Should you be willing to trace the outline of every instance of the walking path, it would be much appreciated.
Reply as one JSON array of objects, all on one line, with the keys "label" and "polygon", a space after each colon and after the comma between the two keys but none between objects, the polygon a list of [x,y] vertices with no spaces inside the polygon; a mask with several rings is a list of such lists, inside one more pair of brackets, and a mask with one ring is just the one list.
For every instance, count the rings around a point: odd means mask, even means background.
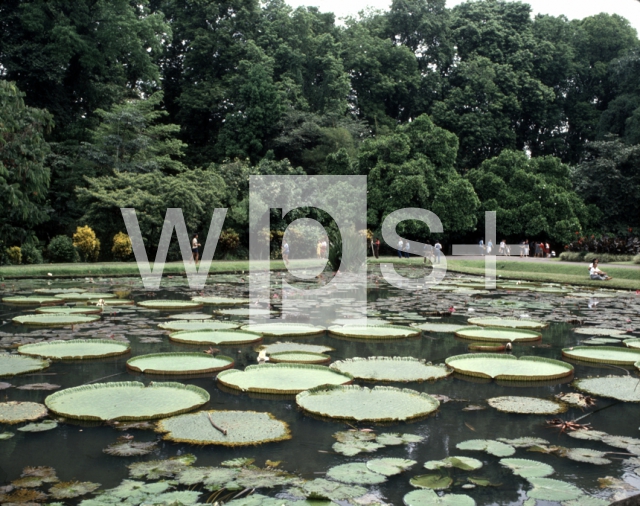
[{"label": "walking path", "polygon": [[[558,259],[531,257],[520,258],[518,255],[506,256],[499,255],[501,256],[496,256],[496,261],[513,261],[531,263],[529,262],[538,263],[547,263],[567,265],[585,265],[591,262],[563,262]],[[606,263],[601,262],[603,268],[608,267],[623,268],[640,269],[640,264],[634,264]],[[454,256],[448,255],[447,260],[484,260],[484,256],[477,255],[475,256]]]}]

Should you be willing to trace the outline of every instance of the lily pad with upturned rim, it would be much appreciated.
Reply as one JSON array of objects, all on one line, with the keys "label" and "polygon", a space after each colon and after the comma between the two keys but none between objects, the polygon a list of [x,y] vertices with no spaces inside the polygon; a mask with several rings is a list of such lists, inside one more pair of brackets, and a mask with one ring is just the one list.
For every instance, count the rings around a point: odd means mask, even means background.
[{"label": "lily pad with upturned rim", "polygon": [[39,288],[34,290],[34,293],[44,295],[56,295],[68,293],[81,293],[86,292],[86,289],[78,288],[53,288],[50,287],[46,288]]},{"label": "lily pad with upturned rim", "polygon": [[230,388],[247,392],[263,393],[281,395],[297,394],[308,389],[327,384],[341,385],[351,382],[353,378],[349,375],[343,374],[324,366],[303,364],[262,364],[247,366],[244,371],[234,370],[224,371],[217,375],[217,380],[223,385]]},{"label": "lily pad with upturned rim", "polygon": [[408,327],[392,325],[376,325],[372,326],[360,325],[346,325],[344,326],[331,326],[327,329],[330,335],[358,339],[380,339],[389,340],[415,337],[419,337],[422,332],[419,328],[413,327]]},{"label": "lily pad with upturned rim", "polygon": [[308,324],[286,323],[274,322],[276,323],[271,323],[251,324],[242,326],[240,330],[259,333],[266,337],[277,337],[288,336],[295,337],[321,335],[327,330],[323,327]]},{"label": "lily pad with upturned rim", "polygon": [[61,314],[57,315],[43,314],[32,314],[30,315],[23,315],[15,317],[12,320],[14,323],[33,326],[68,326],[92,323],[100,320],[102,318],[98,315],[81,315]]},{"label": "lily pad with upturned rim", "polygon": [[149,374],[196,374],[213,373],[234,367],[234,360],[229,357],[221,355],[214,356],[204,353],[192,353],[178,352],[176,353],[162,353],[142,355],[134,357],[128,360],[126,364],[128,369]]},{"label": "lily pad with upturned rim", "polygon": [[32,421],[40,419],[47,415],[47,409],[45,405],[39,403],[31,402],[10,401],[6,402],[0,403],[0,423],[10,424],[14,424],[27,421]]},{"label": "lily pad with upturned rim", "polygon": [[460,324],[434,323],[429,322],[415,325],[415,327],[420,329],[425,332],[444,333],[454,333],[460,330],[467,328],[468,326],[464,324]]},{"label": "lily pad with upturned rim", "polygon": [[38,305],[61,305],[65,302],[59,298],[54,297],[40,296],[11,296],[2,298],[2,302],[6,304],[17,305],[33,306]]},{"label": "lily pad with upturned rim", "polygon": [[500,464],[509,468],[518,476],[526,479],[538,477],[546,477],[554,473],[555,471],[552,466],[541,462],[526,459],[512,458],[504,458],[500,460]]},{"label": "lily pad with upturned rim", "polygon": [[285,352],[271,353],[270,356],[270,361],[274,363],[292,363],[315,364],[327,364],[331,359],[330,355],[300,351],[283,351]]},{"label": "lily pad with upturned rim", "polygon": [[339,386],[324,385],[301,393],[296,396],[296,404],[305,411],[324,417],[336,419],[377,422],[403,421],[422,417],[430,414],[438,409],[440,403],[434,398],[426,394],[413,390],[379,386],[371,389],[355,385]]},{"label": "lily pad with upturned rim", "polygon": [[[157,431],[165,434],[164,439],[169,441],[197,444],[231,446],[229,447],[252,445],[292,439],[287,423],[277,419],[271,413],[262,413],[251,411],[223,411],[214,410],[181,415],[161,420],[157,426]],[[211,422],[220,428],[227,431],[226,435],[214,426]]]},{"label": "lily pad with upturned rim", "polygon": [[166,417],[193,410],[209,401],[210,395],[203,389],[195,386],[172,382],[152,383],[146,386],[139,382],[113,382],[111,383],[98,383],[70,388],[56,392],[45,399],[46,406],[55,413],[72,419],[113,421],[126,420],[142,420]]},{"label": "lily pad with upturned rim", "polygon": [[630,339],[623,340],[623,344],[629,348],[636,349],[640,349],[640,338],[634,338]]},{"label": "lily pad with upturned rim", "polygon": [[536,341],[541,339],[541,333],[523,329],[509,329],[497,327],[473,327],[471,326],[455,332],[456,337],[477,341],[498,342],[527,342]]},{"label": "lily pad with upturned rim", "polygon": [[425,360],[409,357],[372,357],[364,358],[357,357],[333,362],[330,367],[344,373],[351,374],[354,378],[375,381],[390,381],[399,382],[422,381],[441,379],[450,375],[453,371],[444,366],[427,364]]},{"label": "lily pad with upturned rim", "polygon": [[475,317],[468,320],[468,324],[487,327],[502,327],[520,329],[538,330],[548,327],[549,323],[534,320],[522,319],[510,319],[494,317]]},{"label": "lily pad with upturned rim", "polygon": [[621,338],[626,335],[625,331],[620,329],[616,329],[600,327],[578,327],[573,330],[575,333],[583,335],[600,336],[616,337]]},{"label": "lily pad with upturned rim", "polygon": [[447,494],[440,497],[434,490],[426,489],[419,490],[415,490],[406,494],[403,498],[404,506],[476,506],[476,502],[472,498],[467,495],[461,494]]},{"label": "lily pad with upturned rim", "polygon": [[189,321],[194,320],[200,321],[212,319],[213,317],[212,315],[204,313],[178,313],[180,314],[169,315],[168,319]]},{"label": "lily pad with upturned rim", "polygon": [[156,300],[149,300],[137,302],[138,306],[149,309],[170,310],[201,309],[204,305],[195,301],[178,300],[166,300],[158,299]]},{"label": "lily pad with upturned rim", "polygon": [[51,359],[66,360],[78,360],[102,358],[121,355],[129,352],[130,348],[129,343],[120,341],[95,339],[91,340],[80,340],[56,341],[52,341],[22,345],[18,348],[18,352],[24,355],[42,357]]},{"label": "lily pad with upturned rim", "polygon": [[45,306],[43,307],[39,307],[34,311],[38,314],[67,314],[71,315],[76,314],[98,314],[102,312],[102,308],[94,306],[77,306],[73,307],[63,306],[51,306],[49,307]]},{"label": "lily pad with upturned rim", "polygon": [[192,301],[201,304],[208,305],[221,306],[234,305],[249,304],[251,299],[241,298],[234,298],[211,296],[198,296],[196,297],[192,297]]},{"label": "lily pad with upturned rim", "polygon": [[82,292],[80,293],[76,292],[70,293],[65,292],[54,296],[56,298],[60,300],[66,301],[79,302],[93,300],[98,300],[102,299],[106,301],[109,299],[118,299],[117,295],[113,293]]},{"label": "lily pad with upturned rim", "polygon": [[47,368],[51,365],[49,360],[21,355],[0,354],[0,377],[6,377],[19,375],[27,373],[39,371]]},{"label": "lily pad with upturned rim", "polygon": [[259,351],[265,351],[267,355],[273,353],[298,351],[299,352],[305,352],[325,354],[334,350],[335,349],[328,346],[310,344],[295,342],[279,342],[271,344],[264,344],[260,346]]},{"label": "lily pad with upturned rim", "polygon": [[577,389],[596,396],[612,398],[622,401],[629,402],[640,402],[640,378],[629,376],[607,376],[605,377],[600,377],[582,378],[574,381],[572,384]]},{"label": "lily pad with upturned rim", "polygon": [[262,308],[249,307],[245,308],[214,308],[213,312],[217,315],[244,317],[249,318],[259,316],[267,316],[275,314],[275,312],[268,309]]},{"label": "lily pad with upturned rim", "polygon": [[524,356],[519,358],[509,355],[487,354],[467,354],[450,357],[445,360],[446,364],[457,372],[465,375],[514,381],[526,381],[549,380],[572,376],[574,368],[566,362],[534,356]]},{"label": "lily pad with upturned rim", "polygon": [[632,365],[640,359],[640,350],[635,350],[626,348],[606,346],[591,346],[587,347],[581,346],[577,346],[572,348],[566,348],[562,350],[563,356],[573,359],[589,362],[624,365]]},{"label": "lily pad with upturned rim", "polygon": [[208,330],[212,331],[217,330],[230,330],[239,328],[241,324],[237,323],[224,321],[213,321],[206,320],[202,321],[170,321],[159,324],[158,327],[164,330],[175,331],[189,331]]},{"label": "lily pad with upturned rim", "polygon": [[555,401],[533,397],[515,396],[504,396],[487,399],[488,404],[499,411],[508,413],[548,415],[561,413],[567,411],[567,405],[563,403]]},{"label": "lily pad with upturned rim", "polygon": [[257,333],[238,330],[185,330],[183,331],[174,332],[169,335],[170,340],[176,342],[186,344],[209,345],[236,345],[256,343],[262,341],[262,335]]}]

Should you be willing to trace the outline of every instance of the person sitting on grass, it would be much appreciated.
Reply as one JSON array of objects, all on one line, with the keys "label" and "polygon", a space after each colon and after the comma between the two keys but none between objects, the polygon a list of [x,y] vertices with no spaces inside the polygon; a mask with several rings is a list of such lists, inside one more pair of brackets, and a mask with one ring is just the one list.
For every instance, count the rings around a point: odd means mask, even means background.
[{"label": "person sitting on grass", "polygon": [[597,257],[589,267],[590,277],[593,280],[608,280],[613,279],[598,268],[598,261]]}]

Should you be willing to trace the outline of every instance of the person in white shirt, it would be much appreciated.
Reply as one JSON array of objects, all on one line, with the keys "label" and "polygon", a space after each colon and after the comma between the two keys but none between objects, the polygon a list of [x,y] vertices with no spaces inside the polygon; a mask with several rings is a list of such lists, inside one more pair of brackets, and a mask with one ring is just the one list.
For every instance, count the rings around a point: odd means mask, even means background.
[{"label": "person in white shirt", "polygon": [[593,280],[608,280],[613,279],[598,268],[598,261],[597,257],[589,267],[590,277]]},{"label": "person in white shirt", "polygon": [[403,247],[404,243],[402,239],[400,239],[397,247],[398,257],[401,258],[403,257]]},{"label": "person in white shirt", "polygon": [[199,259],[199,250],[200,244],[198,241],[198,234],[196,233],[193,238],[192,241],[192,260],[194,260],[196,264],[198,263]]},{"label": "person in white shirt", "polygon": [[442,246],[439,242],[438,240],[434,246],[434,248],[436,255],[436,263],[440,264]]}]

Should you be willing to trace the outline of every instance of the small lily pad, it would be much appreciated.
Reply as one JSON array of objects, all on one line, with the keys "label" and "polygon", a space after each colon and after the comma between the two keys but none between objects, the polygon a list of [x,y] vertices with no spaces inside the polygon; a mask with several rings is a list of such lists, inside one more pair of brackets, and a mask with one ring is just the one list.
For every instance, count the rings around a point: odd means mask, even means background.
[{"label": "small lily pad", "polygon": [[607,328],[599,327],[579,327],[574,329],[574,332],[578,334],[596,336],[606,336],[622,338],[625,334],[624,330],[618,329]]},{"label": "small lily pad", "polygon": [[353,485],[348,485],[338,482],[320,478],[302,483],[297,487],[289,490],[289,493],[296,497],[308,498],[316,500],[323,499],[335,501],[342,501],[362,496],[367,492],[367,489],[361,486]]},{"label": "small lily pad", "polygon": [[417,443],[423,441],[424,437],[419,435],[411,434],[389,433],[381,433],[376,437],[376,441],[381,444],[388,446],[399,445],[413,443]]},{"label": "small lily pad", "polygon": [[435,490],[443,490],[449,488],[453,483],[453,479],[447,475],[435,474],[426,474],[413,477],[410,481],[411,485],[417,488],[425,488]]},{"label": "small lily pad", "polygon": [[130,477],[139,479],[144,478],[148,480],[154,480],[165,477],[166,478],[175,476],[189,467],[189,463],[179,459],[156,460],[139,462],[128,465]]},{"label": "small lily pad", "polygon": [[366,462],[367,468],[375,473],[377,473],[386,476],[391,476],[399,474],[410,468],[417,463],[415,460],[404,459],[400,458],[382,458],[378,459],[373,459]]},{"label": "small lily pad", "polygon": [[75,482],[61,482],[54,485],[49,489],[49,494],[56,499],[69,499],[74,498],[91,493],[98,489],[102,485],[98,483],[73,481]]},{"label": "small lily pad", "polygon": [[507,444],[494,440],[483,440],[477,439],[475,440],[469,440],[457,444],[456,448],[460,450],[485,451],[489,454],[499,457],[507,457],[513,455],[515,452],[515,448]]},{"label": "small lily pad", "polygon": [[332,467],[327,472],[326,476],[332,479],[343,483],[361,485],[372,485],[382,483],[386,481],[386,476],[370,470],[365,463],[349,463]]},{"label": "small lily pad", "polygon": [[155,441],[143,442],[139,442],[135,441],[131,438],[120,437],[116,442],[111,444],[104,449],[103,450],[104,453],[115,456],[120,456],[125,457],[146,455],[152,453],[157,448],[157,444]]},{"label": "small lily pad", "polygon": [[502,412],[524,414],[556,414],[561,413],[567,410],[566,404],[550,400],[531,397],[515,396],[505,396],[487,399],[487,401],[490,406]]},{"label": "small lily pad", "polygon": [[323,327],[307,324],[303,324],[283,323],[277,322],[273,323],[253,324],[242,326],[240,330],[258,333],[264,336],[276,337],[287,336],[304,336],[323,335],[326,329]]},{"label": "small lily pad", "polygon": [[533,486],[533,489],[527,492],[528,497],[539,500],[560,502],[563,501],[573,500],[583,495],[583,491],[571,484],[563,481],[547,478],[539,477],[535,477],[528,480]]},{"label": "small lily pad", "polygon": [[609,459],[605,458],[606,453],[590,449],[582,448],[563,448],[555,453],[559,454],[559,455],[570,459],[579,462],[589,463],[597,465],[604,465],[612,463]]},{"label": "small lily pad", "polygon": [[15,434],[11,432],[3,432],[1,433],[0,434],[0,440],[6,440],[12,438]]},{"label": "small lily pad", "polygon": [[479,469],[483,466],[482,462],[476,459],[468,457],[448,457],[438,461],[429,461],[424,464],[424,468],[431,470],[446,468],[456,468],[467,471],[475,470]]},{"label": "small lily pad", "polygon": [[425,332],[444,333],[454,333],[463,329],[467,328],[464,324],[459,324],[433,323],[429,322],[416,325],[414,326]]},{"label": "small lily pad", "polygon": [[178,332],[178,331],[217,330],[230,330],[239,328],[241,324],[227,321],[211,321],[199,320],[197,321],[171,321],[159,324],[158,328],[165,330]]},{"label": "small lily pad", "polygon": [[44,314],[31,314],[14,317],[12,321],[18,324],[36,326],[69,326],[92,323],[100,320],[102,318],[98,315],[80,315],[58,314],[54,315]]},{"label": "small lily pad", "polygon": [[403,498],[404,506],[476,506],[476,502],[469,496],[461,494],[448,494],[440,496],[432,490],[426,489],[422,490],[417,490],[407,493]]},{"label": "small lily pad", "polygon": [[47,368],[50,364],[49,360],[20,355],[0,354],[0,377],[13,376],[42,370]]},{"label": "small lily pad", "polygon": [[26,421],[31,421],[40,419],[47,415],[47,408],[42,404],[31,402],[25,402],[12,401],[0,403],[0,423],[14,424]]},{"label": "small lily pad", "polygon": [[526,479],[540,477],[546,477],[554,473],[554,469],[550,465],[540,462],[526,459],[510,458],[504,458],[500,460],[500,464],[509,468],[518,476]]},{"label": "small lily pad", "polygon": [[235,458],[237,459],[232,459],[221,462],[220,466],[232,468],[237,468],[249,466],[255,462],[255,459],[251,458]]},{"label": "small lily pad", "polygon": [[548,441],[540,438],[528,437],[520,437],[522,438],[511,439],[501,438],[497,438],[498,441],[508,444],[516,448],[528,448],[532,446],[541,445],[546,445],[550,444]]},{"label": "small lily pad", "polygon": [[323,364],[328,363],[331,359],[330,355],[301,351],[282,351],[284,352],[271,353],[270,357],[270,361],[274,363],[292,363],[315,364]]},{"label": "small lily pad", "polygon": [[47,391],[56,390],[62,387],[56,384],[46,383],[34,383],[20,386],[15,388],[20,390],[37,391]]},{"label": "small lily pad", "polygon": [[54,429],[58,426],[57,422],[53,420],[45,420],[39,423],[31,423],[17,429],[18,431],[27,432],[42,432]]},{"label": "small lily pad", "polygon": [[630,376],[607,376],[605,377],[594,377],[578,379],[573,382],[573,386],[579,390],[598,396],[612,398],[622,401],[631,402],[640,402],[640,379]]},{"label": "small lily pad", "polygon": [[193,301],[199,304],[218,306],[237,305],[248,304],[250,301],[250,299],[242,298],[234,298],[211,296],[199,296],[191,298]]}]

